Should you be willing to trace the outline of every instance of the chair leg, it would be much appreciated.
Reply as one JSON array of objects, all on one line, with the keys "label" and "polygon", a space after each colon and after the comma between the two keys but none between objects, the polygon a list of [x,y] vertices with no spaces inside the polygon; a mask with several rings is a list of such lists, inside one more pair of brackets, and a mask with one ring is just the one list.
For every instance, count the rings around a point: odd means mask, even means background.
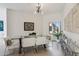
[{"label": "chair leg", "polygon": [[37,47],[39,47],[35,45],[34,48],[34,49],[37,54],[38,50]]},{"label": "chair leg", "polygon": [[36,47],[35,50],[36,54],[38,51]]},{"label": "chair leg", "polygon": [[23,47],[23,56],[25,56],[25,49]]},{"label": "chair leg", "polygon": [[4,56],[6,56],[6,49],[5,47]]},{"label": "chair leg", "polygon": [[44,48],[46,48],[46,44],[44,44]]}]

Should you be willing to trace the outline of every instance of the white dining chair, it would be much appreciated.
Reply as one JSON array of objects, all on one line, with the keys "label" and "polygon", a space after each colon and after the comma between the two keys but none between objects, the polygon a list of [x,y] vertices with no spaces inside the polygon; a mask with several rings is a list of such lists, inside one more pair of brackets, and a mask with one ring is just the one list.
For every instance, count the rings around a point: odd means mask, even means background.
[{"label": "white dining chair", "polygon": [[12,38],[6,38],[4,39],[5,45],[5,50],[4,55],[9,55],[14,53],[16,48],[19,48],[19,43],[18,42],[20,41],[16,40],[18,41],[14,40],[10,39]]}]

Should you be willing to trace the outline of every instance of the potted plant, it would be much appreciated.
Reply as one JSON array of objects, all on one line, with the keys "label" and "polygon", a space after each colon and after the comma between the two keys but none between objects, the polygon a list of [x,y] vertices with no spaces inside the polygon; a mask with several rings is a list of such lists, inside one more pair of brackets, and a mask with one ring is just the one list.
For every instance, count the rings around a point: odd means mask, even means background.
[{"label": "potted plant", "polygon": [[53,35],[57,37],[58,40],[62,34],[62,31],[58,29],[60,28],[55,26],[54,27]]},{"label": "potted plant", "polygon": [[53,35],[57,37],[58,40],[62,34],[62,32],[54,32]]}]

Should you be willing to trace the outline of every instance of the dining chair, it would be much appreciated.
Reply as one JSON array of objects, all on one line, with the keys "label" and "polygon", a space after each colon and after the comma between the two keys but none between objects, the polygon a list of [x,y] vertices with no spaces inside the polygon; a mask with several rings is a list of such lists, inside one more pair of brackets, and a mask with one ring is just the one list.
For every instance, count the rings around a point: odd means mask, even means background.
[{"label": "dining chair", "polygon": [[[4,56],[14,54],[15,51],[16,53],[15,49],[18,48],[18,45],[17,44],[19,43],[15,41],[17,40],[13,40],[10,38],[5,38],[4,40],[6,48],[5,46],[5,49]],[[16,45],[17,45],[17,46],[16,46]]]}]

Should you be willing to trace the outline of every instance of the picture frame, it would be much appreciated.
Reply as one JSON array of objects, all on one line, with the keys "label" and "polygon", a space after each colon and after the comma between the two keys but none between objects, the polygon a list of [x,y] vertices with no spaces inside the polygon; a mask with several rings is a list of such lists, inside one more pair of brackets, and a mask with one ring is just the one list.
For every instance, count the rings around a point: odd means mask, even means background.
[{"label": "picture frame", "polygon": [[4,31],[4,24],[2,20],[0,20],[0,31]]},{"label": "picture frame", "polygon": [[34,31],[34,23],[32,22],[24,22],[24,31]]}]

